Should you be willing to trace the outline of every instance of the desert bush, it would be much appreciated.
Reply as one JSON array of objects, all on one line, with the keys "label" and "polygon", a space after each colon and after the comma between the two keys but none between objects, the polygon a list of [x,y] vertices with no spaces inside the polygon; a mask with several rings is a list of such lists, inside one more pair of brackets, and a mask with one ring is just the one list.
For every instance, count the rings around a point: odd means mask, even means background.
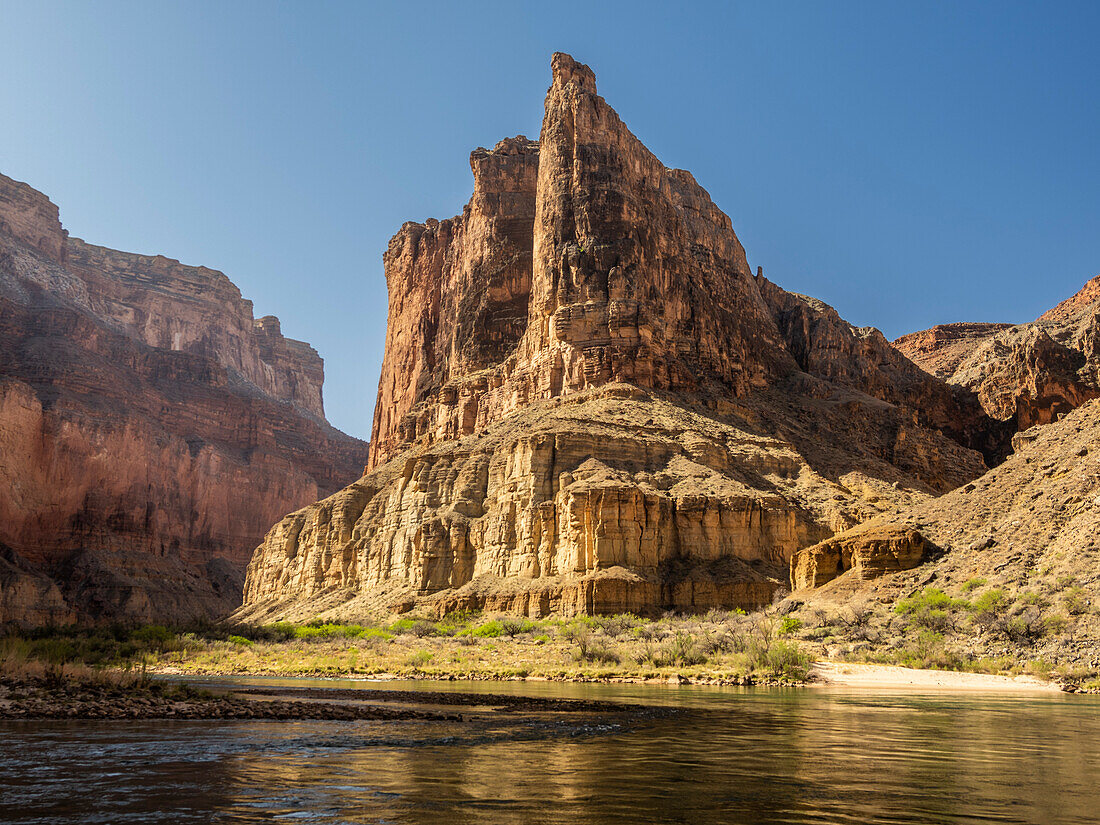
[{"label": "desert bush", "polygon": [[408,633],[413,636],[419,638],[424,638],[439,635],[439,631],[435,623],[427,620],[418,620],[409,628]]},{"label": "desert bush", "polygon": [[502,634],[509,637],[513,637],[522,633],[529,633],[536,629],[536,624],[528,619],[505,618],[501,620]]},{"label": "desert bush", "polygon": [[707,655],[697,645],[695,637],[686,631],[677,631],[672,638],[665,642],[662,648],[660,658],[678,666],[690,666],[704,663],[707,659]]},{"label": "desert bush", "polygon": [[1047,627],[1038,608],[1034,606],[1029,606],[1010,616],[999,617],[995,624],[994,628],[1015,643],[1023,645],[1032,645],[1044,636],[1047,631]]},{"label": "desert bush", "polygon": [[406,666],[416,668],[420,668],[431,662],[434,658],[434,654],[426,650],[418,650],[407,658],[405,662]]},{"label": "desert bush", "polygon": [[615,638],[631,632],[639,622],[638,618],[628,613],[614,615],[598,618],[598,626],[602,628],[605,634],[611,638]]},{"label": "desert bush", "polygon": [[1066,591],[1062,597],[1062,602],[1067,612],[1071,615],[1080,615],[1088,612],[1088,601],[1083,587],[1075,586]]},{"label": "desert bush", "polygon": [[894,609],[895,613],[908,618],[912,625],[922,627],[935,633],[942,633],[950,629],[955,629],[955,611],[969,608],[970,604],[964,600],[953,599],[939,588],[928,587],[909,597],[898,602]]},{"label": "desert bush", "polygon": [[764,649],[761,662],[766,670],[775,677],[799,680],[804,680],[808,674],[811,658],[808,654],[801,652],[794,643],[783,641],[776,641]]},{"label": "desert bush", "polygon": [[1042,594],[1037,591],[1030,590],[1020,593],[1019,600],[1022,604],[1035,606],[1041,608],[1049,607],[1049,602]]},{"label": "desert bush", "polygon": [[470,635],[481,638],[497,638],[504,635],[504,624],[499,620],[494,619],[484,622],[471,630]]},{"label": "desert bush", "polygon": [[131,637],[134,641],[142,642],[152,649],[163,652],[175,639],[177,635],[163,625],[148,625],[134,630]]},{"label": "desert bush", "polygon": [[578,635],[576,642],[575,658],[580,662],[614,664],[619,662],[620,658],[606,637],[590,633]]},{"label": "desert bush", "polygon": [[873,614],[873,609],[870,604],[865,601],[860,601],[847,605],[845,609],[838,617],[840,622],[850,634],[862,630],[867,627]]},{"label": "desert bush", "polygon": [[978,577],[974,577],[964,582],[961,588],[963,592],[970,592],[980,587],[984,586],[987,582],[986,578]]},{"label": "desert bush", "polygon": [[1045,633],[1054,635],[1058,635],[1064,632],[1068,625],[1068,618],[1059,614],[1052,614],[1044,617],[1043,622]]},{"label": "desert bush", "polygon": [[799,618],[791,616],[784,616],[780,622],[778,631],[780,635],[789,635],[798,631],[803,628],[803,622]]},{"label": "desert bush", "polygon": [[724,630],[717,632],[704,632],[697,643],[699,653],[707,658],[733,650],[735,646],[735,641],[733,636],[729,631]]}]

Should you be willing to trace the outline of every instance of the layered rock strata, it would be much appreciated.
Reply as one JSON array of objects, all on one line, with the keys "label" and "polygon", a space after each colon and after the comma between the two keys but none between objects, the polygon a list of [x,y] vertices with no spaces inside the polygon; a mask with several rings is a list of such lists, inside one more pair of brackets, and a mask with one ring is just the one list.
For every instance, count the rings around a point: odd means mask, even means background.
[{"label": "layered rock strata", "polygon": [[331,428],[322,417],[323,361],[309,345],[282,337],[277,318],[252,319],[252,305],[222,273],[156,256],[142,256],[96,247],[67,236],[49,199],[25,185],[0,175],[0,540],[8,554],[0,579],[0,622],[137,619],[161,621],[222,615],[240,602],[243,568],[266,529],[283,514],[358,477],[367,457],[366,445]]},{"label": "layered rock strata", "polygon": [[862,525],[800,550],[792,556],[790,571],[791,585],[794,590],[818,587],[846,573],[861,580],[869,580],[892,572],[911,569],[919,565],[930,552],[931,546],[922,534],[915,529],[893,525],[872,526]]},{"label": "layered rock strata", "polygon": [[1047,424],[1092,398],[1100,397],[1100,276],[1089,281],[1077,294],[1049,311],[1033,322],[1014,326],[999,324],[949,324],[901,337],[893,343],[897,349],[926,370],[976,394],[984,410],[994,418],[1012,423],[1013,430],[1023,430],[1037,424]]},{"label": "layered rock strata", "polygon": [[[898,536],[919,535],[927,547],[921,564],[905,571],[917,553],[896,553],[899,564],[884,575],[868,577],[853,568],[830,569],[828,554],[813,548],[797,553],[791,566],[795,601],[827,611],[855,602],[865,604],[883,627],[898,618],[891,606],[925,587],[935,587],[956,598],[975,604],[972,626],[959,627],[957,635],[979,655],[1001,656],[1015,649],[1023,660],[1069,661],[1094,670],[1100,663],[1100,621],[1096,609],[1100,602],[1100,400],[1093,399],[1048,425],[1036,425],[1014,438],[1015,452],[993,470],[945,495],[884,513],[852,530],[830,538],[827,547],[856,547],[855,553],[891,557]],[[984,596],[986,624],[977,608]]]},{"label": "layered rock strata", "polygon": [[891,508],[953,488],[986,470],[981,454],[991,425],[973,396],[917,369],[873,330],[853,328],[822,303],[789,293],[753,273],[728,218],[686,171],[667,169],[636,139],[600,96],[590,69],[558,53],[538,143],[519,137],[473,152],[474,195],[460,217],[401,227],[384,256],[390,304],[386,348],[372,433],[371,472],[338,494],[290,515],[271,530],[249,565],[242,618],[336,616],[374,610],[505,609],[523,613],[689,610],[766,604],[787,581],[789,561],[797,551]]}]

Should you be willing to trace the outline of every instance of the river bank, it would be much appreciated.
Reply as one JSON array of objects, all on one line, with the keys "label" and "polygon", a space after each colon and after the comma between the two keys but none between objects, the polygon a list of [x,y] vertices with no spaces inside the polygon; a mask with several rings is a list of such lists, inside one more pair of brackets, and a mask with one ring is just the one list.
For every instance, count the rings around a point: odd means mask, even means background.
[{"label": "river bank", "polygon": [[811,684],[882,690],[919,691],[969,691],[999,693],[1059,692],[1067,689],[1056,683],[1025,674],[1012,676],[996,674],[912,668],[884,665],[837,662],[815,662],[811,670]]}]

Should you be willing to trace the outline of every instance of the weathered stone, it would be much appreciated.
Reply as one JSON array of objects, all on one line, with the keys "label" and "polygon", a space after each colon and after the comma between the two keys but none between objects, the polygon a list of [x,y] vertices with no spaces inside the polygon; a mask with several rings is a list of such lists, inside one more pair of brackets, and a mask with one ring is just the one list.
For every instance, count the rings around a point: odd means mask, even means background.
[{"label": "weathered stone", "polygon": [[1073,297],[1053,308],[1033,322],[1016,326],[997,324],[951,324],[904,336],[896,340],[893,345],[922,368],[976,394],[984,410],[993,418],[1012,422],[1011,430],[1024,430],[1036,424],[1047,424],[1087,401],[1100,396],[1100,277],[1092,279]]},{"label": "weathered stone", "polygon": [[789,559],[799,550],[890,508],[963,484],[986,469],[981,457],[963,444],[977,443],[988,421],[973,398],[914,367],[873,330],[855,330],[828,308],[754,277],[730,222],[688,173],[666,168],[634,137],[596,91],[593,72],[565,55],[555,55],[540,141],[513,138],[473,153],[474,195],[459,218],[402,226],[384,256],[391,309],[367,476],[334,496],[290,515],[272,528],[248,569],[243,620],[324,615],[326,611],[500,609],[528,614],[758,607],[787,584]]},{"label": "weathered stone", "polygon": [[799,551],[792,559],[790,569],[791,588],[795,590],[818,587],[850,571],[852,576],[865,581],[888,573],[914,568],[923,561],[930,548],[927,541],[916,529],[895,525],[862,526],[836,535],[817,544]]},{"label": "weathered stone", "polygon": [[274,317],[253,320],[251,304],[222,273],[156,256],[139,256],[93,246],[67,236],[58,223],[56,207],[31,188],[0,175],[0,538],[16,559],[0,585],[1,620],[47,623],[55,621],[129,619],[164,621],[221,615],[239,604],[242,572],[252,550],[274,519],[358,477],[366,458],[366,445],[331,428],[322,418],[323,363],[311,346],[284,338]]}]

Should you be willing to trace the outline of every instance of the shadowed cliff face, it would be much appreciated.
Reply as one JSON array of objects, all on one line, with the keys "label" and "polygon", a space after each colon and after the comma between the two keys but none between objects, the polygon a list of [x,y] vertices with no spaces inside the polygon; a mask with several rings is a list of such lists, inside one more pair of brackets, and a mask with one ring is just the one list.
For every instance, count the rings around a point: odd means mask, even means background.
[{"label": "shadowed cliff face", "polygon": [[986,412],[993,418],[1010,423],[1010,431],[1023,430],[1037,424],[1047,424],[1093,398],[1100,397],[1100,276],[1089,281],[1078,293],[1031,322],[1019,325],[966,323],[944,325],[903,336],[894,342],[895,347],[925,370],[975,394]]},{"label": "shadowed cliff face", "polygon": [[331,428],[322,418],[322,360],[309,345],[283,338],[276,317],[252,319],[252,305],[222,273],[156,256],[140,256],[97,247],[67,237],[49,200],[29,187],[0,175],[0,544],[7,556],[0,579],[0,622],[134,619],[164,621],[223,614],[239,604],[243,567],[265,530],[284,513],[356,479],[366,458],[366,445]]},{"label": "shadowed cliff face", "polygon": [[986,470],[978,447],[990,423],[973,396],[925,373],[894,350],[876,330],[853,328],[828,307],[753,276],[729,219],[687,172],[665,168],[631,133],[597,92],[592,70],[558,53],[538,144],[519,136],[473,153],[474,195],[460,217],[403,226],[384,255],[390,304],[386,349],[372,434],[371,473],[339,493],[289,516],[272,528],[250,563],[242,618],[345,616],[372,610],[490,608],[524,613],[689,610],[766,604],[786,580],[793,554],[865,519],[962,484]]}]

